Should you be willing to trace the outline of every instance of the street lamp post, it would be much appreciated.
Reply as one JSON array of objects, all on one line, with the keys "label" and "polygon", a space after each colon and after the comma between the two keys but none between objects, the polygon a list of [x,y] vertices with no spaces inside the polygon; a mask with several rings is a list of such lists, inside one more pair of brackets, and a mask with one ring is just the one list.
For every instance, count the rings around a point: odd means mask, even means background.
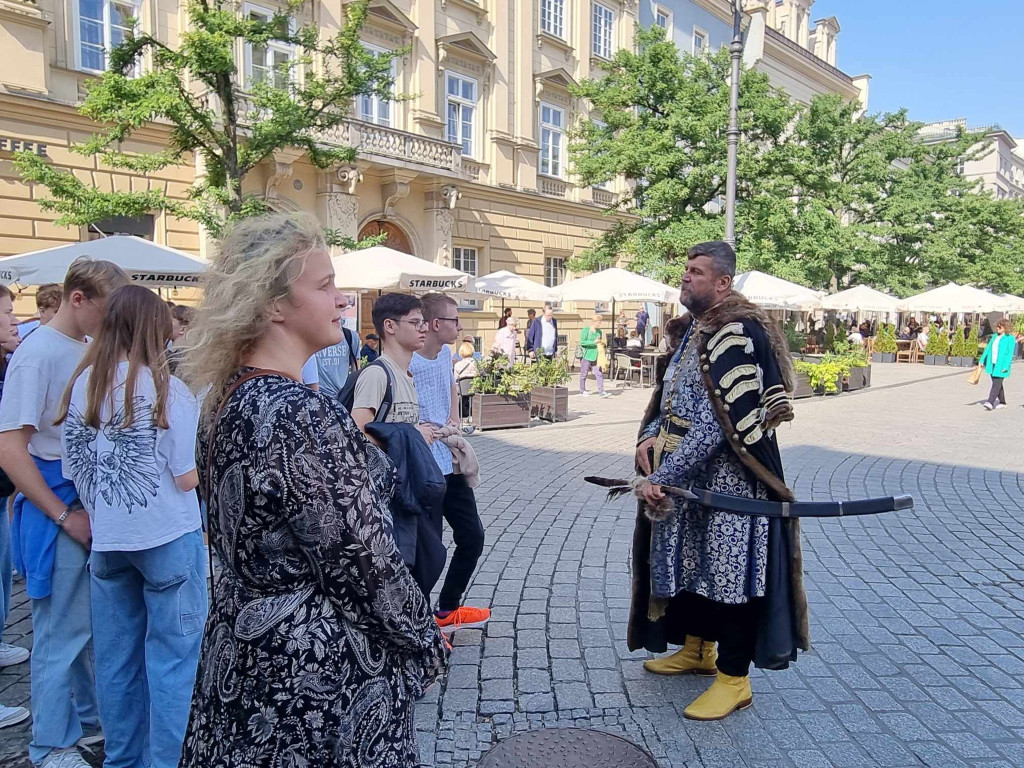
[{"label": "street lamp post", "polygon": [[738,110],[740,68],[743,51],[742,24],[742,0],[733,0],[733,38],[730,48],[731,66],[730,119],[727,134],[728,157],[726,197],[726,223],[725,240],[735,246],[735,215],[737,188],[738,146],[740,134]]}]

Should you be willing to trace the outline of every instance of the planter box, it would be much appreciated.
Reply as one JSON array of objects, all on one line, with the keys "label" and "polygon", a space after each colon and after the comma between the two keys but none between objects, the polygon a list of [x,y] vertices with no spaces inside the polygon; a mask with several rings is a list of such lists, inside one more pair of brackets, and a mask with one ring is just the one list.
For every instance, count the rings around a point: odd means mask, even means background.
[{"label": "planter box", "polygon": [[525,395],[517,397],[489,394],[475,394],[473,401],[473,423],[476,428],[482,430],[500,428],[528,426],[531,418],[530,407],[530,395]]},{"label": "planter box", "polygon": [[863,366],[859,367],[852,367],[846,383],[846,389],[849,391],[856,391],[870,386],[871,374],[871,370],[870,366]]},{"label": "planter box", "polygon": [[844,390],[843,383],[844,385],[843,377],[841,374],[837,377],[836,384],[836,388],[834,392],[826,392],[823,386],[815,390],[816,395],[840,395]]},{"label": "planter box", "polygon": [[924,357],[924,362],[926,365],[939,366],[943,366],[947,364],[947,359],[945,356],[927,355],[927,353]]},{"label": "planter box", "polygon": [[810,385],[809,379],[806,374],[797,372],[796,377],[796,387],[792,395],[792,399],[799,399],[811,397],[815,394]]},{"label": "planter box", "polygon": [[553,422],[565,421],[568,416],[568,409],[569,391],[567,387],[535,387],[530,394],[530,411],[532,416]]},{"label": "planter box", "polygon": [[896,354],[890,353],[873,353],[871,357],[873,363],[896,363]]},{"label": "planter box", "polygon": [[956,367],[969,368],[975,366],[975,359],[970,357],[951,357],[949,360],[949,365]]}]

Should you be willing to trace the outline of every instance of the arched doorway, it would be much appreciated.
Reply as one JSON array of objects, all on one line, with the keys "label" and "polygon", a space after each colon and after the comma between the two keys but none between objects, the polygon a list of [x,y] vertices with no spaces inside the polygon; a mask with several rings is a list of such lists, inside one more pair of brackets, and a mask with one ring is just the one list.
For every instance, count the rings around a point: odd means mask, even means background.
[{"label": "arched doorway", "polygon": [[358,236],[359,240],[384,234],[385,239],[381,244],[395,250],[414,255],[409,238],[397,225],[391,222],[378,220],[367,223],[360,231]]},{"label": "arched doorway", "polygon": [[[363,226],[358,235],[359,240],[384,235],[385,239],[379,244],[401,252],[414,255],[409,238],[397,225],[391,222],[379,220],[369,222]],[[361,338],[365,339],[367,334],[374,333],[371,317],[373,303],[379,293],[375,292],[361,293],[359,311],[360,323],[359,332]]]}]

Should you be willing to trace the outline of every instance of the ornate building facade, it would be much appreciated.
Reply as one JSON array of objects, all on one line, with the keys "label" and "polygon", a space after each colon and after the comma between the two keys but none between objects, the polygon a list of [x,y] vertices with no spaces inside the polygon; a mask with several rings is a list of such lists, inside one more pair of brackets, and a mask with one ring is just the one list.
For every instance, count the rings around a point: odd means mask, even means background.
[{"label": "ornate building facade", "polygon": [[[591,75],[596,62],[631,44],[638,13],[634,0],[372,0],[362,40],[369,50],[390,51],[409,45],[409,54],[395,60],[396,93],[412,95],[399,101],[365,97],[352,106],[351,118],[323,141],[357,147],[359,160],[352,165],[321,172],[293,151],[282,151],[248,175],[244,192],[261,196],[278,209],[313,211],[324,223],[352,236],[384,232],[390,245],[422,258],[479,275],[506,268],[552,286],[566,279],[565,263],[615,220],[603,213],[617,198],[615,185],[595,189],[575,185],[568,164],[568,130],[586,107],[570,95],[569,86]],[[101,167],[96,160],[69,152],[69,145],[86,137],[94,128],[76,112],[87,81],[105,68],[109,47],[123,36],[130,17],[173,47],[188,21],[179,0],[0,0],[0,46],[7,63],[0,71],[0,255],[19,253],[117,231],[138,234],[186,251],[204,253],[206,245],[195,225],[158,212],[140,221],[99,222],[81,229],[57,227],[35,200],[44,192],[20,181],[10,162],[12,151],[29,148],[103,189],[143,189],[157,185],[173,196],[184,196],[198,169],[184,166],[143,177]],[[276,46],[238,51],[239,77],[244,82],[273,71],[273,65],[297,52]],[[346,14],[344,0],[314,0],[303,7],[304,18],[331,35]],[[466,303],[465,324],[486,345],[498,323],[494,302]],[[135,149],[156,151],[163,143],[167,128],[154,123],[136,135]],[[276,0],[246,0],[239,5],[245,14],[271,14],[279,5]],[[590,306],[561,308],[563,335],[579,328],[579,312]]]},{"label": "ornate building facade", "polygon": [[921,139],[927,142],[948,141],[961,129],[984,134],[984,139],[975,149],[976,157],[961,161],[960,172],[964,177],[981,182],[984,189],[991,192],[997,199],[1024,198],[1024,138],[1014,138],[1008,131],[997,125],[974,128],[968,126],[965,118],[926,124],[921,130]]}]

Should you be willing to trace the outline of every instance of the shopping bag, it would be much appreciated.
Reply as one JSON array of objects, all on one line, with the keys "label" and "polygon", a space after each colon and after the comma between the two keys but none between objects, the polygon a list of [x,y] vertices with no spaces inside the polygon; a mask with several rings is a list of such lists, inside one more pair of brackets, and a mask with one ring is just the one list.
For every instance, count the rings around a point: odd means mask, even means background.
[{"label": "shopping bag", "polygon": [[982,374],[982,366],[976,366],[974,370],[969,374],[968,378],[968,382],[972,385],[978,385],[980,382]]}]

